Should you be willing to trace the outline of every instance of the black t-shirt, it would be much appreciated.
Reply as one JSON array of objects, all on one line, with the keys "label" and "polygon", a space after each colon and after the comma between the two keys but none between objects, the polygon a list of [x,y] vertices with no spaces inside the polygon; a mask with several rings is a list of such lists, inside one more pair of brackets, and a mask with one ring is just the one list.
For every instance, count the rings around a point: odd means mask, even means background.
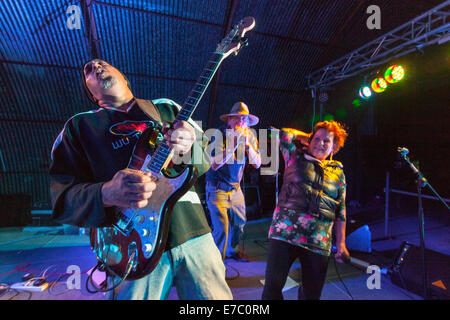
[{"label": "black t-shirt", "polygon": [[[114,208],[104,208],[101,197],[101,188],[104,183],[110,180],[118,171],[127,167],[135,144],[143,131],[150,126],[156,125],[157,121],[149,117],[135,104],[128,112],[123,112],[101,108],[96,110],[78,114],[68,120],[55,142],[52,151],[52,163],[50,169],[51,184],[50,188],[53,207],[53,218],[61,223],[85,227],[95,227],[106,226],[113,222],[114,216]],[[173,207],[167,245],[166,249],[172,248],[194,237],[211,232],[198,196],[192,187]],[[159,99],[152,101],[159,111],[162,121],[172,121],[181,106],[168,99]],[[207,171],[210,166],[206,154],[200,164],[196,164],[199,175]],[[201,135],[201,129],[194,125],[197,135]]]}]

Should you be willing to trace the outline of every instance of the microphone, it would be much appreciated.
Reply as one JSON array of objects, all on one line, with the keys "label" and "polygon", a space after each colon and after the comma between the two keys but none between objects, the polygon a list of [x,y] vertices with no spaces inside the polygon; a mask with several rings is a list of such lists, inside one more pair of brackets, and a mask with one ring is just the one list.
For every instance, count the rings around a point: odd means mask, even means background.
[{"label": "microphone", "polygon": [[405,155],[409,154],[409,150],[407,148],[403,147],[398,147],[397,150],[402,156],[406,156]]},{"label": "microphone", "polygon": [[409,150],[407,148],[403,147],[398,147],[397,151],[399,152],[402,157],[409,166],[414,173],[418,179],[422,184],[422,186],[425,186],[427,184],[427,180],[426,180],[418,169],[410,160],[407,156],[409,154]]},{"label": "microphone", "polygon": [[[347,255],[343,255],[342,254],[341,259],[344,263],[352,265],[358,268],[367,272],[367,271],[371,265],[371,264],[365,261]],[[333,244],[331,253],[335,254],[337,252],[337,248]],[[380,270],[381,274],[387,274],[388,270],[384,268]]]},{"label": "microphone", "polygon": [[[344,254],[340,256],[340,258],[343,262],[347,263],[351,263],[351,259],[352,259],[349,255],[345,254]],[[334,254],[338,253],[337,252],[337,247],[334,245],[333,244],[331,252]]]},{"label": "microphone", "polygon": [[269,126],[268,130],[273,131],[279,131],[281,130],[272,126]]}]

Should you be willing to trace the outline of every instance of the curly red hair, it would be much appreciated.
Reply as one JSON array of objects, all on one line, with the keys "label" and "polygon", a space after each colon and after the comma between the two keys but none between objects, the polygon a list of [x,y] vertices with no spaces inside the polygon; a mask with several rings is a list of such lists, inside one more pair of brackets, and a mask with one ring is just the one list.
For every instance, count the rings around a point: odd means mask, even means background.
[{"label": "curly red hair", "polygon": [[336,121],[332,120],[328,121],[325,121],[319,122],[315,125],[312,133],[310,138],[310,142],[316,132],[320,129],[325,129],[333,133],[334,137],[334,139],[333,143],[335,147],[333,154],[337,153],[344,145],[345,142],[348,135],[347,131],[344,125]]}]

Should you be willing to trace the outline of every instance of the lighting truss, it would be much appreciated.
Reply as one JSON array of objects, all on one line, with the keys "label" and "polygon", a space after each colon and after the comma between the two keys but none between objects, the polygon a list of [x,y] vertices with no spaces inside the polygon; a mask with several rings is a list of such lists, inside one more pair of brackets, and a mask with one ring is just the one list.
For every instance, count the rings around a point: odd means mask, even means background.
[{"label": "lighting truss", "polygon": [[315,89],[332,85],[369,69],[385,63],[392,59],[402,56],[414,51],[418,50],[436,43],[440,44],[450,40],[450,24],[448,16],[450,15],[450,0],[448,0],[408,22],[383,35],[322,68],[315,71],[307,76],[308,89]]}]

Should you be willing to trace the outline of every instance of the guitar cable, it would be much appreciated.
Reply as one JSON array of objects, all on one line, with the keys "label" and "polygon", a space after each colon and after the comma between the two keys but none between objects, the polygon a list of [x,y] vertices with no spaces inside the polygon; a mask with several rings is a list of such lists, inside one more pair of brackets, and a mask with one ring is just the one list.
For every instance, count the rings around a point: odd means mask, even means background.
[{"label": "guitar cable", "polygon": [[[108,292],[115,289],[128,277],[135,262],[134,260],[135,256],[135,252],[133,252],[128,261],[126,271],[124,277],[122,278],[109,268],[106,264],[99,262],[97,264],[92,270],[88,277],[86,281],[86,289],[89,293]],[[106,279],[99,285],[102,287],[97,287],[93,282],[93,273],[97,270],[99,270],[100,266],[106,267]],[[108,276],[109,278],[111,273],[114,277],[121,278],[116,284],[109,288],[106,287],[108,282]],[[93,291],[89,287],[89,283],[94,289]],[[114,278],[112,281],[114,282]]]},{"label": "guitar cable", "polygon": [[352,300],[354,300],[354,298],[351,293],[347,286],[345,284],[338,270],[336,259],[333,256],[334,263],[336,274],[337,274],[340,281],[343,286],[344,287],[347,294],[351,299]]},{"label": "guitar cable", "polygon": [[235,270],[236,275],[232,276],[226,276],[225,279],[228,280],[234,280],[240,277],[240,274],[239,270],[229,264],[224,262],[224,264],[226,267],[227,270],[228,268],[233,270],[234,272]]}]

